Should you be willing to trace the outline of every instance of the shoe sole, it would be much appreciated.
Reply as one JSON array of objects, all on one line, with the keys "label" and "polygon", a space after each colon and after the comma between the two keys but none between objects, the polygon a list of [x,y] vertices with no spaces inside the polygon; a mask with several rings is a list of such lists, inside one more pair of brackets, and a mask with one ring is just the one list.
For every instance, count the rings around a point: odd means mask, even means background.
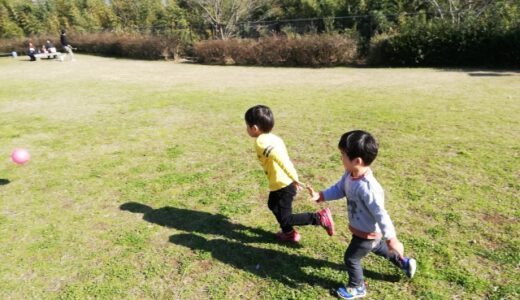
[{"label": "shoe sole", "polygon": [[352,297],[348,298],[341,296],[336,290],[336,294],[339,298],[344,299],[352,299],[366,297],[367,293],[366,295],[366,291],[364,294],[360,295],[356,295]]},{"label": "shoe sole", "polygon": [[326,211],[326,215],[330,223],[330,225],[329,227],[325,227],[326,230],[328,235],[331,236],[333,236],[335,232],[335,227],[331,212],[330,213],[330,209],[327,208]]},{"label": "shoe sole", "polygon": [[409,262],[409,270],[408,274],[407,274],[409,278],[413,278],[415,274],[416,270],[416,260],[414,259],[410,259]]},{"label": "shoe sole", "polygon": [[277,236],[274,238],[278,241],[284,243],[298,243],[302,237],[298,234],[297,238],[293,239],[287,240],[282,239]]}]

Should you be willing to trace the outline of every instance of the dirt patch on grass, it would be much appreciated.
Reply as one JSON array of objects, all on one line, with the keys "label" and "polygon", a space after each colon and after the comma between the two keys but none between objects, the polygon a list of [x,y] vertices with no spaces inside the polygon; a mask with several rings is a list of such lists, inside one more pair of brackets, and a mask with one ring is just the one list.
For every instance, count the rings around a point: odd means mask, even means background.
[{"label": "dirt patch on grass", "polygon": [[500,226],[508,224],[515,221],[514,219],[506,217],[497,213],[484,213],[483,215],[482,213],[481,219],[487,222],[491,223],[495,225],[499,225]]}]

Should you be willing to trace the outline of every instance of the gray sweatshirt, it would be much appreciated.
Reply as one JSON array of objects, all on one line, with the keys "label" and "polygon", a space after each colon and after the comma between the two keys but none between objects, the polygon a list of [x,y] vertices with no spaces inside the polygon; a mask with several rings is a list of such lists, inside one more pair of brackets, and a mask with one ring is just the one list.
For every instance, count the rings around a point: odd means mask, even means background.
[{"label": "gray sweatshirt", "polygon": [[349,228],[353,234],[363,238],[374,239],[383,237],[388,240],[397,236],[392,222],[389,215],[384,207],[384,190],[373,175],[370,169],[361,177],[357,178],[353,178],[350,172],[345,172],[341,179],[334,185],[321,192],[325,201],[341,199],[347,197],[347,205],[349,224]]}]

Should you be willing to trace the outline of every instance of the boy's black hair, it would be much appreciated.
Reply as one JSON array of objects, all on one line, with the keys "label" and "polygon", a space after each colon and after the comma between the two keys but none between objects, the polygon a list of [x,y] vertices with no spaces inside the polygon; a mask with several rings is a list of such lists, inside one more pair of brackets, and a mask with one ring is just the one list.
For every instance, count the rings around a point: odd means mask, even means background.
[{"label": "boy's black hair", "polygon": [[360,157],[363,161],[365,166],[369,166],[373,162],[377,156],[378,152],[378,145],[374,137],[370,133],[360,130],[355,130],[353,131],[349,131],[342,135],[338,144],[338,148],[346,153],[347,157],[351,160]]},{"label": "boy's black hair", "polygon": [[248,126],[251,127],[255,125],[264,133],[269,133],[274,126],[274,117],[272,112],[270,108],[266,106],[262,105],[257,105],[250,108],[246,111],[245,116],[245,120]]}]

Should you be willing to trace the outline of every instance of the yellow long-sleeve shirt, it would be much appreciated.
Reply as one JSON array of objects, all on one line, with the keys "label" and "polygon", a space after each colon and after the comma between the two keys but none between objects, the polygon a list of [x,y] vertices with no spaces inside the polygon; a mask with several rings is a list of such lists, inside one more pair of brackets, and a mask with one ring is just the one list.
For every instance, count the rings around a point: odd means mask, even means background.
[{"label": "yellow long-sleeve shirt", "polygon": [[285,187],[295,181],[298,181],[298,176],[295,168],[290,159],[285,145],[282,139],[271,133],[265,133],[258,136],[255,142],[255,148],[259,161],[265,172],[269,181],[269,187],[270,191],[275,191]]}]

